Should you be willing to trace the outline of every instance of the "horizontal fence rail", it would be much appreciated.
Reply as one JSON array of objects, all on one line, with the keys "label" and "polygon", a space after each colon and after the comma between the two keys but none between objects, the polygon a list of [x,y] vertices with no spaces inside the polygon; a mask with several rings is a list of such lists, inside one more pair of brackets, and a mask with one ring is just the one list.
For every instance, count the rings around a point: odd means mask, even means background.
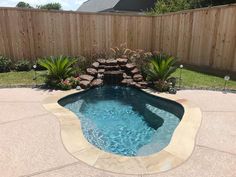
[{"label": "horizontal fence rail", "polygon": [[157,16],[108,14],[104,13],[99,14],[58,11],[31,10],[11,8],[0,8],[0,54],[8,57],[16,61],[20,59],[27,59],[34,60],[39,57],[64,55],[73,56],[77,56],[95,52],[102,52],[108,50],[112,47],[118,46],[123,43],[126,43],[128,48],[135,49],[142,49],[148,51],[161,51],[175,56],[183,63],[200,66],[207,66],[216,69],[232,71],[236,71],[236,5],[232,5],[213,8],[186,11]]}]

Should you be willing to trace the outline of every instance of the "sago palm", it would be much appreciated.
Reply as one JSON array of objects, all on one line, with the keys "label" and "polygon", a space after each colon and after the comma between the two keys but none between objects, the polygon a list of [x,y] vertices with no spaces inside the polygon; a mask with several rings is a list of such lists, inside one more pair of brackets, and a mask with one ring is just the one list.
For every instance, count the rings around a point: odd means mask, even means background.
[{"label": "sago palm", "polygon": [[167,80],[170,78],[171,74],[175,72],[177,68],[175,65],[176,63],[176,61],[174,57],[170,57],[163,55],[159,55],[150,60],[150,62],[147,67],[145,71],[145,72],[147,76],[147,80],[155,82],[156,86],[156,87],[159,91],[163,91],[168,90],[168,85]]},{"label": "sago palm", "polygon": [[47,79],[50,83],[50,81],[55,82],[59,82],[71,76],[75,73],[75,69],[73,66],[77,61],[77,59],[70,58],[61,56],[59,57],[55,57],[57,58],[52,57],[45,59],[40,59],[38,62],[39,65],[47,69],[48,73],[47,74]]}]

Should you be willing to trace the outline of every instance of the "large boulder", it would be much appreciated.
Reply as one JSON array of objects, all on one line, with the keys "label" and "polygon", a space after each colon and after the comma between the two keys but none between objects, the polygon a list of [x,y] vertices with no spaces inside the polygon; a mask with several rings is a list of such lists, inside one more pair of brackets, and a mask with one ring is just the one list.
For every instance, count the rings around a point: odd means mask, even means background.
[{"label": "large boulder", "polygon": [[89,75],[96,76],[97,74],[97,70],[93,68],[87,68],[86,71]]},{"label": "large boulder", "polygon": [[129,59],[123,58],[117,58],[117,61],[119,65],[123,65],[127,64],[128,60]]},{"label": "large boulder", "polygon": [[137,82],[142,81],[143,80],[143,76],[140,74],[136,74],[133,76],[133,80]]},{"label": "large boulder", "polygon": [[91,87],[101,86],[103,84],[103,80],[101,79],[95,79],[91,82],[90,86],[91,84]]},{"label": "large boulder", "polygon": [[79,85],[82,89],[86,89],[90,87],[90,82],[92,81],[83,80],[81,81],[80,81]]},{"label": "large boulder", "polygon": [[82,80],[91,81],[95,78],[93,76],[89,75],[82,75],[78,77]]}]

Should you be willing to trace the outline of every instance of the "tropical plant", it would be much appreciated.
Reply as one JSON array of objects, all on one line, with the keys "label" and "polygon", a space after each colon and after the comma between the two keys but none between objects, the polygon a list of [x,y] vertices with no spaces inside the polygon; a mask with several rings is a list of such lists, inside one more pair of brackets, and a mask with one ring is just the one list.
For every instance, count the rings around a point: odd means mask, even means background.
[{"label": "tropical plant", "polygon": [[9,72],[11,68],[12,63],[11,60],[6,57],[0,55],[0,73],[3,72]]},{"label": "tropical plant", "polygon": [[177,68],[175,65],[176,63],[176,61],[174,57],[168,56],[163,54],[159,54],[151,59],[145,70],[146,75],[147,75],[146,79],[155,83],[156,88],[160,91],[166,91],[169,89],[169,85],[168,80],[170,78],[171,74],[175,72]]},{"label": "tropical plant", "polygon": [[19,60],[15,65],[15,70],[18,71],[27,71],[31,70],[31,66],[32,67],[30,62],[28,60],[22,59],[23,60]]},{"label": "tropical plant", "polygon": [[72,66],[78,61],[76,60],[78,59],[61,56],[59,57],[52,57],[44,59],[39,59],[38,62],[39,65],[47,69],[48,72],[46,76],[46,82],[49,86],[56,87],[57,87],[61,80],[64,80],[74,75],[76,71],[74,67]]}]

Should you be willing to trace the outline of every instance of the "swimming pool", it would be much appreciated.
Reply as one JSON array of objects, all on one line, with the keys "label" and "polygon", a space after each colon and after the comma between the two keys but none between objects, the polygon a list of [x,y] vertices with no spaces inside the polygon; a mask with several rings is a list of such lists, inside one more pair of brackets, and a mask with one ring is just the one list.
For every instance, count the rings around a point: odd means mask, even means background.
[{"label": "swimming pool", "polygon": [[142,91],[130,87],[110,86],[104,86],[80,93],[68,96],[59,101],[59,104],[70,110],[76,114],[80,120],[82,127],[83,134],[89,142],[98,148],[104,151],[125,156],[146,156],[160,151],[168,145],[171,139],[173,132],[180,122],[184,112],[183,108],[180,104],[161,98],[152,96]]}]

